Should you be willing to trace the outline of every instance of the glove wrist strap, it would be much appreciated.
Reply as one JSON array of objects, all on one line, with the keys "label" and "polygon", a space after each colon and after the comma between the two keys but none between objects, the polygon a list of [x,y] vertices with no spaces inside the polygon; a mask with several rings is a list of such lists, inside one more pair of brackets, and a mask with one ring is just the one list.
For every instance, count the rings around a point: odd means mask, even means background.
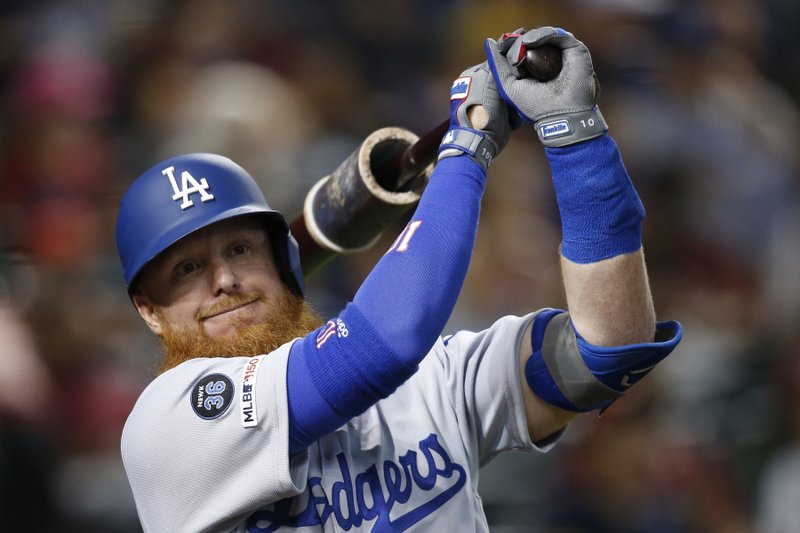
[{"label": "glove wrist strap", "polygon": [[496,151],[494,144],[490,141],[485,132],[468,128],[460,127],[453,127],[445,134],[439,147],[438,160],[447,157],[457,156],[465,154],[477,162],[485,169],[490,165]]},{"label": "glove wrist strap", "polygon": [[607,124],[598,107],[594,105],[592,109],[580,112],[552,116],[536,121],[534,127],[543,145],[549,147],[562,147],[593,138],[601,135],[608,130]]}]

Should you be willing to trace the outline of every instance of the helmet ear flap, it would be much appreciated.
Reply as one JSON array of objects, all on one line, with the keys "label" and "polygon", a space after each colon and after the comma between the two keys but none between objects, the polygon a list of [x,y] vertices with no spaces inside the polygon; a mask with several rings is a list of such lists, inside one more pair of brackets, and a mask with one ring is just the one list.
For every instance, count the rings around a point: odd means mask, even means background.
[{"label": "helmet ear flap", "polygon": [[275,262],[282,280],[287,287],[296,295],[302,297],[304,296],[304,282],[300,262],[299,248],[296,241],[291,234],[288,226],[282,217],[268,216],[267,229]]},{"label": "helmet ear flap", "polygon": [[295,294],[303,296],[304,284],[297,245],[282,214],[268,205],[258,185],[244,169],[229,159],[219,155],[197,153],[182,155],[163,161],[142,174],[127,190],[120,202],[116,228],[116,243],[124,278],[130,294],[135,292],[137,277],[143,267],[172,244],[193,232],[222,220],[249,214],[260,214],[266,216],[268,231],[282,279]]}]

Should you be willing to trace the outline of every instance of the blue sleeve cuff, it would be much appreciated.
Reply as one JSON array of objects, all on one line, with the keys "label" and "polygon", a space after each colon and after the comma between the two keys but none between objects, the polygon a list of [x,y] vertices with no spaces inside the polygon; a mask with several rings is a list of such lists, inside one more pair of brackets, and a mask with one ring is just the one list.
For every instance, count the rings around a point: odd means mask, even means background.
[{"label": "blue sleeve cuff", "polygon": [[319,393],[334,410],[346,420],[361,413],[378,400],[386,397],[416,372],[417,365],[409,365],[399,358],[383,340],[354,304],[349,304],[340,317],[329,321],[312,336],[307,336],[303,341],[303,351],[312,381]]}]

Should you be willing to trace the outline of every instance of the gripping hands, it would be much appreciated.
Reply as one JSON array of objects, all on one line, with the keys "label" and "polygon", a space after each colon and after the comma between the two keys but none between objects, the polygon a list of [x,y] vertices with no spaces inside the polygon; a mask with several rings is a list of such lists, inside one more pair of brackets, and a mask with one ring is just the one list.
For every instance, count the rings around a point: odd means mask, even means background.
[{"label": "gripping hands", "polygon": [[466,70],[452,83],[450,101],[450,127],[439,146],[438,159],[465,154],[475,160],[485,169],[490,165],[493,159],[505,146],[511,133],[511,126],[509,122],[507,104],[501,99],[486,62]]},{"label": "gripping hands", "polygon": [[[533,125],[542,143],[549,147],[565,146],[596,137],[607,131],[608,127],[596,104],[599,88],[588,48],[570,33],[559,28],[544,27],[528,31],[520,29],[513,33],[503,35],[498,42],[487,38],[485,46],[488,63],[501,96],[524,121]],[[543,82],[526,76],[522,65],[527,51],[546,44],[554,45],[561,50],[563,66],[556,78]]]}]

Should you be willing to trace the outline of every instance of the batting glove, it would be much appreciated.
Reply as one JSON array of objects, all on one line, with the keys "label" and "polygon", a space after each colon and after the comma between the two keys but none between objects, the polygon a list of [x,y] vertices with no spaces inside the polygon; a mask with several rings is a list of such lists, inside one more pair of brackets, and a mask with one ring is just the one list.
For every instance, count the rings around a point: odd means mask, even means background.
[{"label": "batting glove", "polygon": [[[588,48],[570,33],[559,28],[544,27],[528,31],[521,29],[503,36],[497,41],[487,38],[485,47],[488,63],[502,98],[516,111],[523,121],[533,125],[544,146],[555,147],[565,146],[596,137],[607,131],[608,127],[596,104],[599,87]],[[541,81],[528,77],[521,66],[528,50],[546,44],[554,45],[561,50],[563,65],[558,75],[551,80]]]},{"label": "batting glove", "polygon": [[[506,145],[511,132],[508,108],[507,104],[501,99],[494,81],[486,62],[466,70],[452,83],[450,101],[450,128],[441,142],[438,153],[439,160],[446,157],[466,155],[476,161],[485,169],[490,165],[493,159]],[[476,106],[482,106],[473,112],[469,112]]]}]

